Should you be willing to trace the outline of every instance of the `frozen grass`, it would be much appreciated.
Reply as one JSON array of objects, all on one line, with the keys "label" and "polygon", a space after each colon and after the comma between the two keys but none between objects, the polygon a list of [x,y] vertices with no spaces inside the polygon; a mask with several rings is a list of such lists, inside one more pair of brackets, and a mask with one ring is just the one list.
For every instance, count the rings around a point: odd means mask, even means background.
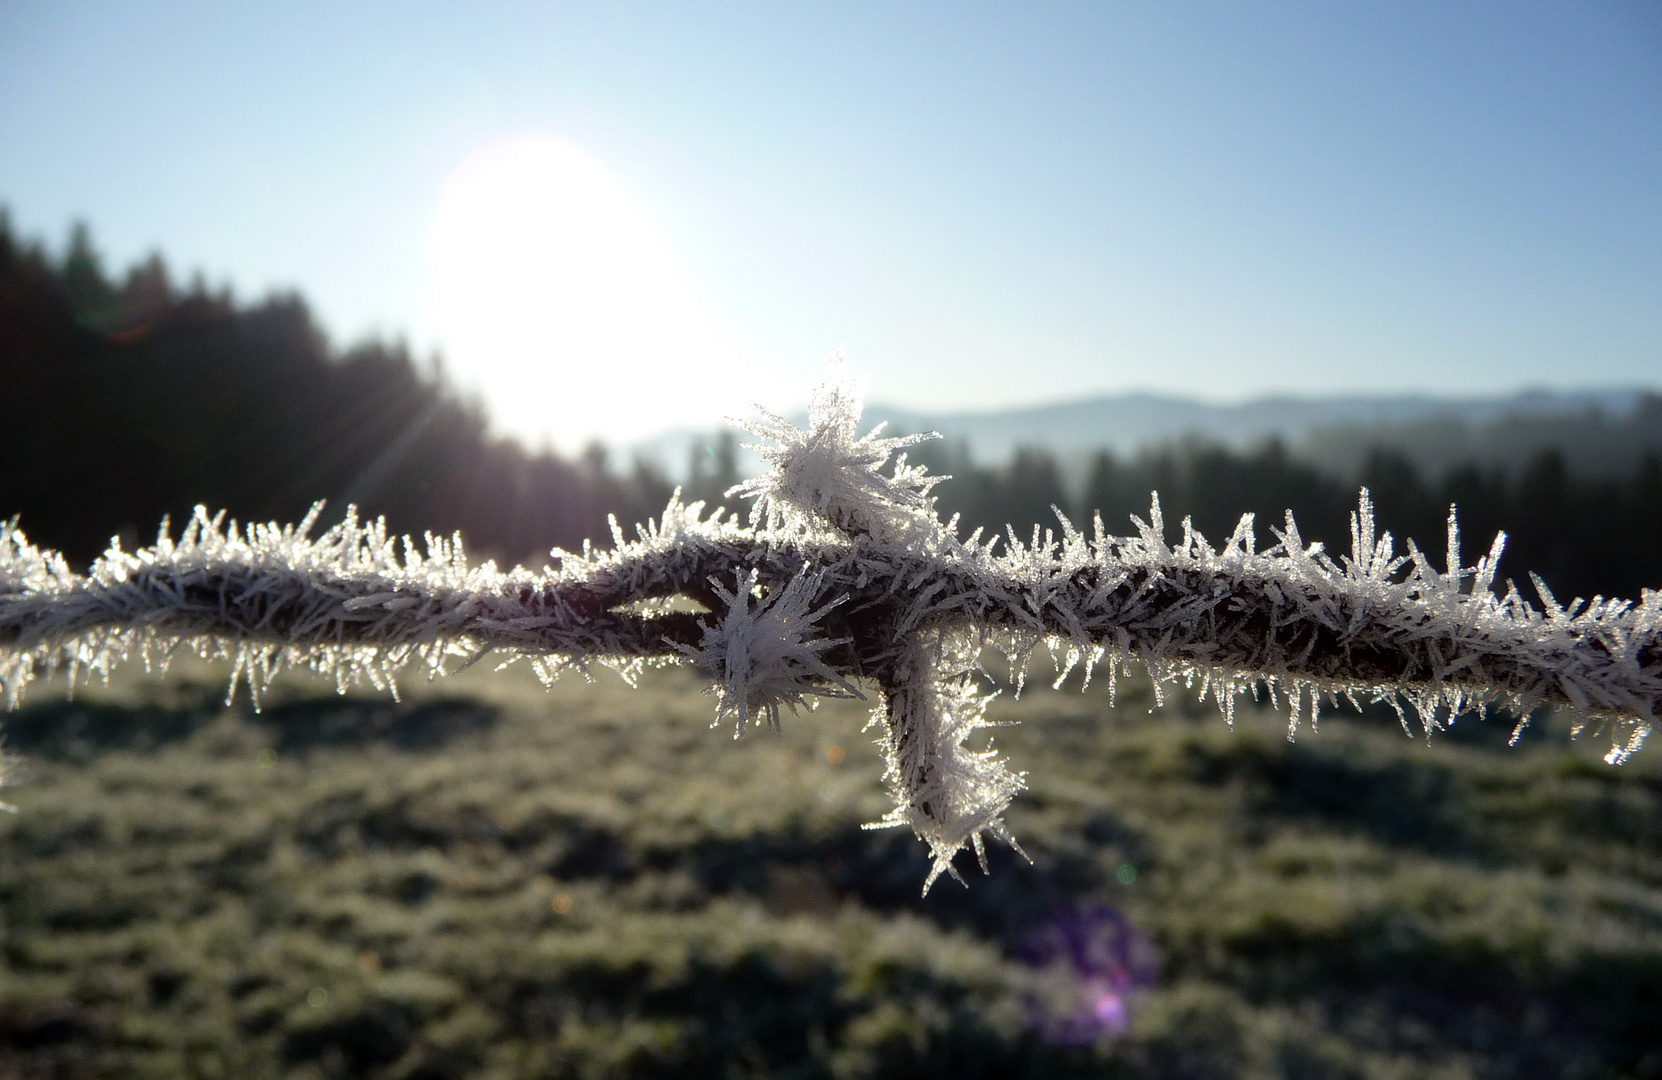
[{"label": "frozen grass", "polygon": [[[1653,1028],[1662,993],[1662,766],[1649,754],[1615,770],[1550,717],[1507,750],[1509,727],[1464,719],[1428,747],[1384,716],[1330,718],[1289,744],[1283,719],[1243,706],[1233,732],[1209,710],[1177,701],[1156,712],[1146,680],[1081,694],[1036,688],[991,704],[1004,752],[1032,781],[1008,814],[1033,864],[993,849],[991,878],[917,897],[918,850],[906,836],[860,829],[885,810],[864,704],[839,700],[733,743],[688,671],[647,672],[637,692],[605,674],[544,689],[522,668],[406,683],[402,704],[288,676],[271,687],[262,713],[220,706],[227,669],[190,664],[159,681],[134,670],[67,703],[48,688],[7,720],[11,747],[28,757],[16,815],[0,816],[0,1076],[215,1077],[868,1076],[1433,1077],[1650,1076],[1662,1067]],[[1028,929],[1084,900],[1113,903],[1154,939],[1162,974],[1123,1040],[1095,1047],[1050,1048],[1028,1032],[1020,1006],[1026,975],[1009,957]]]}]

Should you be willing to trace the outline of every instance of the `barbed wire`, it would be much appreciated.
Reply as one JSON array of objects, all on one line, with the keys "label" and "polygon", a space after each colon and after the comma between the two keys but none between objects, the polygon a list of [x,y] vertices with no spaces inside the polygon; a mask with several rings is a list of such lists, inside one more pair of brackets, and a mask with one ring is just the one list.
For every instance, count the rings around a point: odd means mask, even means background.
[{"label": "barbed wire", "polygon": [[559,566],[541,571],[470,564],[460,536],[411,542],[348,509],[342,521],[318,533],[321,503],[298,525],[239,525],[199,508],[175,540],[165,522],[155,544],[133,553],[114,546],[84,575],[72,573],[59,554],[32,546],[14,522],[0,530],[0,689],[13,709],[33,680],[61,671],[73,684],[131,658],[159,667],[181,649],[232,660],[231,695],[244,683],[255,700],[283,667],[301,666],[332,676],[341,689],[363,681],[396,694],[398,673],[412,666],[436,676],[491,655],[528,662],[546,682],[571,665],[609,664],[630,680],[647,664],[690,663],[718,689],[718,717],[770,722],[820,696],[863,696],[862,682],[874,689],[894,810],[874,826],[910,826],[934,858],[924,892],[967,846],[984,860],[984,833],[1014,843],[1002,816],[1024,782],[993,749],[969,745],[987,721],[977,667],[989,645],[1009,654],[1019,686],[1035,648],[1050,645],[1062,670],[1105,668],[1110,682],[1138,665],[1153,677],[1157,695],[1176,682],[1213,697],[1227,719],[1243,693],[1288,703],[1290,736],[1325,703],[1387,702],[1430,734],[1464,712],[1504,708],[1524,723],[1538,705],[1557,705],[1610,734],[1612,765],[1640,748],[1662,702],[1662,594],[1647,589],[1638,602],[1598,598],[1562,605],[1534,578],[1538,606],[1495,576],[1505,537],[1471,567],[1464,567],[1452,509],[1442,572],[1412,543],[1399,555],[1389,534],[1378,534],[1366,490],[1351,520],[1351,553],[1337,556],[1303,540],[1290,513],[1261,552],[1250,514],[1219,547],[1183,523],[1179,541],[1168,543],[1157,496],[1133,536],[1110,536],[1098,517],[1088,537],[1058,512],[1058,527],[1028,537],[958,538],[956,520],[941,523],[928,490],[938,480],[895,453],[915,440],[857,434],[860,402],[839,371],[815,393],[806,430],[767,413],[756,426],[768,472],[732,491],[755,499],[749,525],[676,498],[631,541],[614,520],[612,548],[555,553]]}]

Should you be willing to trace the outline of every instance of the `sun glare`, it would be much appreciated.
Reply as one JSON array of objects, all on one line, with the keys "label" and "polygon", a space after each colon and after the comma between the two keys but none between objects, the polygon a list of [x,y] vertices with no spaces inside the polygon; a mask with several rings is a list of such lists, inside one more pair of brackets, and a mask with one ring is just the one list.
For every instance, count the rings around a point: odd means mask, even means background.
[{"label": "sun glare", "polygon": [[571,449],[593,437],[615,444],[681,423],[711,424],[720,418],[737,372],[665,237],[646,212],[601,166],[578,147],[550,136],[525,136],[489,145],[466,159],[447,180],[439,200],[433,234],[437,315],[447,363],[461,383],[482,393],[500,430]]}]

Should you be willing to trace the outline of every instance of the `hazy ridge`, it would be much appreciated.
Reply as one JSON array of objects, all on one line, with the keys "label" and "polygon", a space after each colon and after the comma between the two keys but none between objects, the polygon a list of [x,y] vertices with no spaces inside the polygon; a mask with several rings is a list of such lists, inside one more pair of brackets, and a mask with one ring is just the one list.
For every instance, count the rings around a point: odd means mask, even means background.
[{"label": "hazy ridge", "polygon": [[[1421,468],[1438,473],[1456,464],[1507,465],[1549,448],[1560,449],[1576,471],[1599,476],[1628,470],[1644,449],[1662,447],[1662,427],[1638,422],[1659,405],[1656,391],[1633,386],[1567,391],[1533,389],[1492,396],[1380,395],[1270,396],[1227,406],[1149,392],[1094,396],[1072,401],[992,411],[925,412],[875,401],[865,410],[868,422],[886,421],[893,432],[935,431],[966,446],[977,462],[1004,462],[1019,448],[1043,449],[1076,468],[1091,454],[1104,449],[1121,456],[1191,439],[1241,450],[1279,438],[1299,457],[1349,479],[1373,447],[1400,451]],[[662,465],[672,475],[683,475],[691,449],[709,439],[709,432],[681,429],[632,446],[632,452]],[[741,454],[740,469],[753,463]]]}]

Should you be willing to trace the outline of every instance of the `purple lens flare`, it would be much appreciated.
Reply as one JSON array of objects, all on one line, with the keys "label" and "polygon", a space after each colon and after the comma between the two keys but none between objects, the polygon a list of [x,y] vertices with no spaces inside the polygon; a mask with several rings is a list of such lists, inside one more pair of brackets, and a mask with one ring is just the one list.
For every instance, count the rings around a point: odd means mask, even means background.
[{"label": "purple lens flare", "polygon": [[1156,981],[1157,967],[1153,945],[1120,912],[1106,905],[1086,905],[1060,912],[1027,937],[1017,957],[1036,974],[1028,1004],[1029,1022],[1042,1037],[1059,1044],[1090,1044],[1104,1036],[1121,1035],[1130,1028],[1134,998]]}]

